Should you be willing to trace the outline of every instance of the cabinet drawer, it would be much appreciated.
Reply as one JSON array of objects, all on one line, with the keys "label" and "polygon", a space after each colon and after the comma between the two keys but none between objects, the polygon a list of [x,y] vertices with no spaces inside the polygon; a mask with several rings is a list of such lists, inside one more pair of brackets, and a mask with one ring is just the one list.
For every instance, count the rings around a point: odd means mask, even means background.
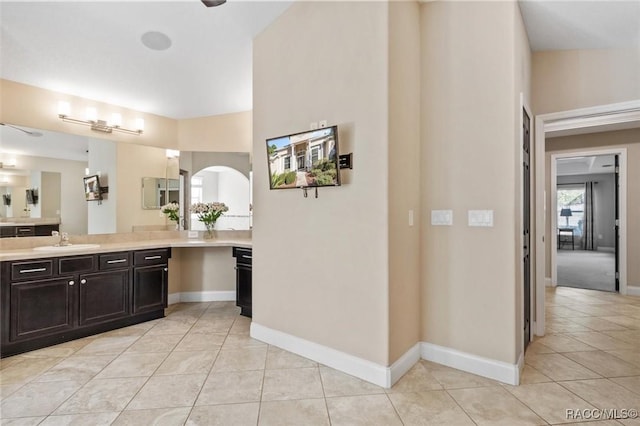
[{"label": "cabinet drawer", "polygon": [[15,237],[16,235],[16,227],[14,226],[0,226],[0,237]]},{"label": "cabinet drawer", "polygon": [[11,265],[11,277],[12,281],[17,280],[22,280],[43,277],[50,277],[53,273],[53,260],[38,260],[40,261],[18,262],[13,262]]},{"label": "cabinet drawer", "polygon": [[134,252],[134,265],[139,266],[151,265],[164,264],[168,263],[168,260],[170,256],[170,249],[155,249],[153,250],[146,250],[138,251]]},{"label": "cabinet drawer", "polygon": [[19,237],[31,236],[35,236],[35,227],[33,226],[17,226],[16,229],[16,236]]},{"label": "cabinet drawer", "polygon": [[87,256],[78,256],[63,258],[58,259],[58,274],[64,274],[86,272],[90,272],[95,270],[96,266],[96,255],[89,255]]},{"label": "cabinet drawer", "polygon": [[252,249],[248,248],[233,247],[233,256],[236,257],[236,263],[239,265],[245,265],[252,266]]},{"label": "cabinet drawer", "polygon": [[102,270],[122,268],[126,268],[130,266],[130,257],[128,252],[120,252],[118,253],[111,253],[107,254],[99,255],[99,269]]}]

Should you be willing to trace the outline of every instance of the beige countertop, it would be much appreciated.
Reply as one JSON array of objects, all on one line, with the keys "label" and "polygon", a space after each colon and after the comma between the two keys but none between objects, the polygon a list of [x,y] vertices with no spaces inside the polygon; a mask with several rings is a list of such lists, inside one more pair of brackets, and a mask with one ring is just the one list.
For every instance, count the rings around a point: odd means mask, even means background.
[{"label": "beige countertop", "polygon": [[[88,241],[76,242],[77,248],[72,245],[68,248],[54,248],[50,250],[35,250],[33,248],[52,245],[51,237],[47,237],[39,245],[35,244],[30,247],[10,248],[1,248],[0,253],[0,261],[20,260],[102,253],[170,247],[175,248],[199,248],[222,247],[239,247],[252,248],[251,238],[239,236],[226,236],[210,239],[193,239],[185,238],[178,235],[167,238],[126,240],[119,241],[115,238],[110,238],[105,241]],[[86,248],[88,242],[91,246]]]}]

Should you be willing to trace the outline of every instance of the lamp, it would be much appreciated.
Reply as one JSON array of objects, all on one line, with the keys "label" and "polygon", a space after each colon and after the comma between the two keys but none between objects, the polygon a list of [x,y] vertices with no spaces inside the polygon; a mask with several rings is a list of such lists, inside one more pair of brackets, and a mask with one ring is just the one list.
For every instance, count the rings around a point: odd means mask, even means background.
[{"label": "lamp", "polygon": [[70,106],[68,102],[61,101],[58,105],[58,117],[66,122],[90,126],[92,130],[107,133],[111,133],[115,131],[131,134],[141,135],[144,130],[144,120],[141,118],[136,119],[136,129],[133,130],[121,127],[122,121],[122,116],[118,113],[114,113],[110,122],[103,120],[99,120],[97,117],[97,112],[96,108],[92,107],[87,108],[86,113],[86,119],[84,120],[69,117],[70,111]]},{"label": "lamp", "polygon": [[566,219],[566,225],[568,228],[569,224],[568,218],[572,216],[572,212],[570,208],[562,208],[560,214],[561,217],[565,217]]}]

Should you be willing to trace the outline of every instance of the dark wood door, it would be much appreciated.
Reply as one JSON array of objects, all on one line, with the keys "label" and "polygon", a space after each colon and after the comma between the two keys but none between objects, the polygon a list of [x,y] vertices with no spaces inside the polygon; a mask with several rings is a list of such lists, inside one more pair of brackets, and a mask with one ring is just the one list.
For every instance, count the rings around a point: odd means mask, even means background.
[{"label": "dark wood door", "polygon": [[531,326],[530,322],[531,314],[531,268],[530,251],[531,243],[530,239],[531,205],[531,182],[530,159],[530,118],[523,108],[523,139],[522,143],[523,155],[523,186],[522,190],[523,202],[522,216],[523,226],[523,259],[522,263],[523,273],[523,296],[524,300],[523,311],[524,335],[524,348],[526,349],[531,339]]},{"label": "dark wood door", "polygon": [[252,267],[247,265],[237,264],[236,271],[236,305],[241,308],[241,314],[250,317],[252,316]]},{"label": "dark wood door", "polygon": [[10,313],[10,341],[22,340],[49,335],[73,329],[76,321],[74,313],[76,304],[77,284],[74,277],[61,277],[51,279],[13,283],[10,287]]},{"label": "dark wood door", "polygon": [[138,267],[134,268],[133,297],[133,313],[135,314],[144,312],[160,310],[167,306],[168,269],[166,264],[161,265]]},{"label": "dark wood door", "polygon": [[79,280],[80,286],[79,319],[80,326],[98,324],[121,318],[126,317],[130,314],[129,291],[129,277],[130,273],[128,269],[122,269],[81,275]]},{"label": "dark wood door", "polygon": [[620,220],[619,197],[619,184],[620,186],[619,177],[619,155],[615,155],[614,159],[615,163],[615,175],[614,179],[615,197],[615,206],[614,210],[615,216],[615,226],[614,230],[615,246],[615,291],[620,292],[620,252],[619,254],[620,246]]}]

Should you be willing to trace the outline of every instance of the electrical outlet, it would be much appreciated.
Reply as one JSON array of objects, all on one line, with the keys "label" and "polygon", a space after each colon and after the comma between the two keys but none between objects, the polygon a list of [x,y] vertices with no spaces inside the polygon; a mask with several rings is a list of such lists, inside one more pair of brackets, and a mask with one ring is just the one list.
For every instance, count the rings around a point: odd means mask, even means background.
[{"label": "electrical outlet", "polygon": [[319,128],[323,128],[327,127],[327,120],[323,120],[319,121]]},{"label": "electrical outlet", "polygon": [[188,231],[188,238],[198,238],[198,231]]}]

